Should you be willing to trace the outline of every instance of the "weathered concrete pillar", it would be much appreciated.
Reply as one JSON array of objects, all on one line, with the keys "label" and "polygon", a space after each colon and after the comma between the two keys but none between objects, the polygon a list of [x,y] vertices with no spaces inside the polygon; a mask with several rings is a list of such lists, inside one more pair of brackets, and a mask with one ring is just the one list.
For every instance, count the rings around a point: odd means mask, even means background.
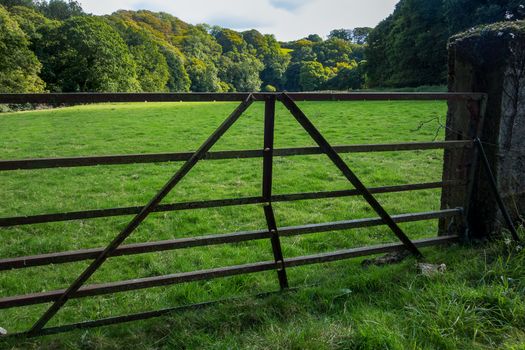
[{"label": "weathered concrete pillar", "polygon": [[[488,93],[484,121],[480,120],[480,115],[472,103],[450,102],[448,114],[446,140],[456,140],[462,138],[471,139],[478,133],[483,142],[497,181],[498,188],[511,214],[516,221],[525,216],[525,21],[499,23],[476,28],[451,38],[449,45],[449,92],[481,92]],[[473,185],[455,186],[445,186],[442,198],[442,208],[461,207],[468,208],[469,216],[466,222],[452,222],[443,220],[440,225],[441,234],[451,230],[463,234],[466,224],[470,229],[471,238],[487,237],[503,228],[503,221],[483,168],[474,164],[475,151],[471,149],[460,152],[445,151],[444,180],[467,180]]]}]

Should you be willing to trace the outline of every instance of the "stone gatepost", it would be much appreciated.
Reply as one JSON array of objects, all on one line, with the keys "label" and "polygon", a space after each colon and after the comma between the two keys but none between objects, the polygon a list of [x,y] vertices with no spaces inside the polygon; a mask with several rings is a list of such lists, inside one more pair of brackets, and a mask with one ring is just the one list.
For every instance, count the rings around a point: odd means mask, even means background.
[{"label": "stone gatepost", "polygon": [[[451,101],[449,105],[446,140],[471,139],[477,136],[482,140],[497,182],[497,186],[512,217],[519,223],[525,216],[525,21],[499,23],[475,28],[451,38],[449,44],[449,92],[482,92],[488,94],[488,100],[481,102],[487,107],[484,115],[478,111],[474,103]],[[460,152],[446,151],[443,177],[445,181],[457,180],[467,182],[463,185],[448,185],[443,188],[442,209],[449,208],[463,207],[468,214],[467,220],[462,222],[440,221],[440,234],[454,233],[465,234],[465,228],[469,227],[469,238],[484,238],[498,232],[504,227],[504,222],[490,187],[486,173],[480,163],[476,164],[476,151],[472,148]]]}]

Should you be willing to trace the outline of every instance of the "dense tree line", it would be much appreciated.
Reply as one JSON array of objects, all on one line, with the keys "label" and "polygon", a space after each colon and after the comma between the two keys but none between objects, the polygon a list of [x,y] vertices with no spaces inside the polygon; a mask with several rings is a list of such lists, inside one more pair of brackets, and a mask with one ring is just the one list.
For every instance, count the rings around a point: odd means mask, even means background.
[{"label": "dense tree line", "polygon": [[525,0],[401,0],[397,5],[394,13],[383,21],[369,34],[366,54],[368,65],[368,81],[371,86],[393,86],[397,87],[444,84],[447,76],[447,52],[446,47],[448,39],[452,35],[477,25],[509,20],[516,20],[525,18]]},{"label": "dense tree line", "polygon": [[290,63],[284,77],[282,87],[289,91],[299,90],[308,91],[324,89],[332,89],[336,90],[355,89],[362,87],[364,83],[366,62],[363,53],[364,48],[362,44],[354,44],[351,39],[343,39],[335,35],[330,35],[328,40],[323,41],[319,36],[311,36],[285,45],[290,50]]},{"label": "dense tree line", "polygon": [[39,92],[44,90],[44,83],[39,75],[42,66],[35,55],[30,49],[30,43],[25,33],[22,31],[17,23],[3,7],[0,7],[0,55],[1,59],[0,70],[0,85],[3,91],[8,93],[23,92]]},{"label": "dense tree line", "polygon": [[286,90],[290,91],[345,90],[379,86],[399,87],[442,84],[446,82],[447,41],[450,36],[478,24],[525,18],[525,0],[401,0],[393,13],[375,28],[334,29],[325,41],[317,33],[292,42],[278,42],[273,35],[264,35],[255,30],[239,32],[224,28],[188,24],[169,14],[146,11],[119,11],[107,16],[94,16],[85,14],[79,2],[72,0],[0,0],[0,92],[30,92],[121,91],[125,92],[156,91],[198,92],[269,91]]},{"label": "dense tree line", "polygon": [[223,92],[264,90],[268,91],[285,90],[354,89],[363,87],[366,63],[363,53],[369,29],[337,30],[331,33],[327,41],[316,35],[290,43],[279,43],[273,35],[264,35],[255,30],[239,32],[224,28],[188,24],[169,14],[146,11],[119,11],[107,16],[86,15],[77,1],[52,0],[46,1],[16,0],[0,0],[0,92],[50,91],[55,92],[102,91],[112,92],[169,91]]}]

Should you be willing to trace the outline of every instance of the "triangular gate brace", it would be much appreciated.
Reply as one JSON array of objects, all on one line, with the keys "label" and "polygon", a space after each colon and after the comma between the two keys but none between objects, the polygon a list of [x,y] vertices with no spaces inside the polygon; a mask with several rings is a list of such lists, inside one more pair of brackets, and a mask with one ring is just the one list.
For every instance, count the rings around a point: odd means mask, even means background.
[{"label": "triangular gate brace", "polygon": [[310,121],[304,113],[290,97],[286,93],[280,94],[280,100],[295,118],[330,159],[340,170],[343,174],[363,197],[380,217],[383,221],[393,232],[411,253],[420,259],[422,255],[418,249],[402,230],[394,221],[388,213],[375,198],[334,149]]}]

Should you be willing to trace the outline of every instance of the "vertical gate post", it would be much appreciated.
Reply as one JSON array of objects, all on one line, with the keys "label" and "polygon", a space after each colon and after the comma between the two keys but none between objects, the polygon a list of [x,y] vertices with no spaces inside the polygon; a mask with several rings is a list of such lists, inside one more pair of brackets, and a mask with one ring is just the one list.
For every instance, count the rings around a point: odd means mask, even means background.
[{"label": "vertical gate post", "polygon": [[[479,27],[453,37],[449,43],[449,92],[487,92],[487,99],[478,105],[453,101],[449,103],[446,138],[452,140],[463,138],[472,140],[479,136],[482,143],[495,178],[497,189],[510,213],[513,220],[518,220],[525,212],[525,130],[525,23],[517,21],[497,23],[492,25]],[[466,233],[469,238],[485,238],[504,227],[505,221],[499,208],[497,199],[491,188],[491,182],[484,168],[480,166],[478,147],[461,152],[445,151],[444,180],[467,180],[469,184],[459,187],[446,186],[443,191],[442,208],[464,207],[466,211],[466,221],[461,224],[450,225],[450,220],[441,220],[439,233],[444,234],[450,229],[456,234]]]},{"label": "vertical gate post", "polygon": [[271,202],[273,175],[273,155],[274,141],[275,119],[275,112],[276,100],[275,95],[268,95],[265,100],[264,130],[263,169],[262,194],[263,197],[266,202]]},{"label": "vertical gate post", "polygon": [[268,229],[271,235],[271,243],[277,271],[280,287],[282,289],[288,288],[288,283],[287,276],[284,264],[284,259],[283,255],[275,218],[273,208],[271,204],[272,200],[273,168],[273,155],[274,145],[275,123],[275,114],[276,98],[275,94],[266,95],[265,102],[264,131],[263,169],[262,192],[263,199],[267,203],[264,207],[264,211]]}]

